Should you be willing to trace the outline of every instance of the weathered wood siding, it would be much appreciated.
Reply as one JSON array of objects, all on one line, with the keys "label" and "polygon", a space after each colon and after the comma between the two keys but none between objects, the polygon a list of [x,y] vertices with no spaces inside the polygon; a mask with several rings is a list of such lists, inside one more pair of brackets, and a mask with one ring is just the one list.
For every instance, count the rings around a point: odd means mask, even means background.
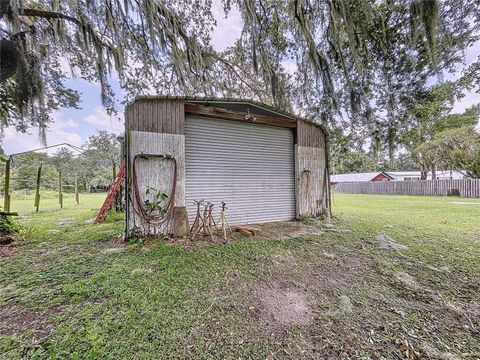
[{"label": "weathered wood siding", "polygon": [[480,197],[480,179],[454,179],[450,180],[433,180],[411,181],[366,182],[344,183],[339,183],[332,187],[335,192],[358,194],[398,195],[425,196],[443,196],[456,195],[462,197],[471,197],[476,198]]},{"label": "weathered wood siding", "polygon": [[161,133],[175,134],[184,135],[185,121],[184,102],[180,100],[150,99],[138,99],[127,107],[125,117],[127,130]]},{"label": "weathered wood siding", "polygon": [[[181,207],[185,206],[185,143],[183,135],[158,133],[138,131],[130,131],[130,169],[132,168],[134,156],[140,153],[170,155],[176,158],[177,166],[177,176],[175,198],[174,206]],[[148,186],[152,187],[158,190],[162,190],[170,194],[173,184],[173,176],[174,164],[172,160],[157,158],[152,158],[148,159],[138,159],[136,163],[136,169],[139,192],[142,198],[146,198],[145,193]],[[143,226],[140,218],[131,208],[130,217],[133,222],[130,226]],[[132,200],[137,208],[133,191],[132,192]],[[159,232],[160,229],[150,229],[151,232]],[[130,171],[130,179],[132,175]]]},{"label": "weathered wood siding", "polygon": [[[175,207],[185,207],[185,141],[184,136],[185,118],[183,101],[159,99],[139,99],[127,107],[125,115],[129,164],[128,162],[128,179],[130,198],[134,206],[139,206],[135,202],[132,179],[132,165],[135,156],[142,153],[149,154],[172,155],[177,161],[177,175],[175,199]],[[151,158],[148,160],[139,158],[136,163],[137,180],[141,197],[146,199],[145,192],[148,186],[170,193],[173,185],[173,163],[170,159]],[[128,228],[136,226],[142,227],[145,231],[151,233],[168,232],[172,229],[148,229],[146,224],[143,224],[130,203]]]},{"label": "weathered wood siding", "polygon": [[296,197],[297,217],[308,216],[317,216],[325,214],[328,206],[327,197],[328,186],[327,182],[326,165],[325,135],[322,129],[316,125],[299,120],[297,123],[297,139],[295,147],[296,179]]},{"label": "weathered wood siding", "polygon": [[304,147],[325,148],[325,135],[322,129],[318,126],[312,123],[307,122],[302,120],[297,120],[297,144]]}]

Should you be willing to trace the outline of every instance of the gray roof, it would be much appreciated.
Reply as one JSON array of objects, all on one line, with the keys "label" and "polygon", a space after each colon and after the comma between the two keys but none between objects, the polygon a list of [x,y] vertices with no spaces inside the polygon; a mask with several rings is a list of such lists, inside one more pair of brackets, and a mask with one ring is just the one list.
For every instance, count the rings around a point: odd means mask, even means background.
[{"label": "gray roof", "polygon": [[[421,172],[419,171],[388,171],[387,174],[393,177],[419,177],[421,176]],[[456,177],[463,178],[464,174],[460,171],[450,170],[437,170],[436,172],[436,176],[439,177]],[[427,177],[431,177],[432,176],[432,172],[428,170]]]},{"label": "gray roof", "polygon": [[257,109],[255,113],[261,115],[268,115],[275,114],[280,117],[290,120],[302,120],[313,124],[319,127],[328,135],[328,130],[321,124],[310,119],[304,118],[277,108],[254,100],[248,99],[231,98],[209,97],[187,96],[151,95],[141,95],[135,97],[135,99],[127,105],[127,106],[136,101],[136,100],[149,99],[183,100],[188,102],[201,103],[208,105],[217,105],[222,104],[223,107],[231,110],[238,111],[247,112],[248,107],[254,107]]},{"label": "gray roof", "polygon": [[391,178],[388,174],[385,173],[380,171],[380,172],[355,173],[342,174],[332,175],[330,177],[330,181],[338,183],[339,182],[366,182],[370,181],[377,176],[381,174],[383,174]]}]

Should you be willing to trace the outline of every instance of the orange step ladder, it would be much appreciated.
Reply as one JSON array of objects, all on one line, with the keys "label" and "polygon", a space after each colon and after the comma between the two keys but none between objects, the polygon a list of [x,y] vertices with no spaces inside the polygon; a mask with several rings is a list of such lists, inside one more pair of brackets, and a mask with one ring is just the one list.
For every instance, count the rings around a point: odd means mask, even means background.
[{"label": "orange step ladder", "polygon": [[109,190],[106,198],[94,222],[95,224],[102,223],[105,219],[110,208],[117,194],[121,187],[121,183],[125,176],[125,164],[122,164],[116,177],[112,185]]}]

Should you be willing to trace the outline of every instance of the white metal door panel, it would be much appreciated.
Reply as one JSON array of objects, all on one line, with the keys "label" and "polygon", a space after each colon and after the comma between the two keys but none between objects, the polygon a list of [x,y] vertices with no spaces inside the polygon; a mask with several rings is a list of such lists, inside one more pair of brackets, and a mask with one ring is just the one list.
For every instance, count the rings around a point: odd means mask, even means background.
[{"label": "white metal door panel", "polygon": [[294,147],[293,129],[223,120],[187,116],[185,132],[186,180],[186,203],[190,220],[194,219],[196,211],[193,201],[203,199],[215,204],[215,218],[218,219],[221,202],[227,202],[227,218],[230,224],[244,224],[295,219]]}]

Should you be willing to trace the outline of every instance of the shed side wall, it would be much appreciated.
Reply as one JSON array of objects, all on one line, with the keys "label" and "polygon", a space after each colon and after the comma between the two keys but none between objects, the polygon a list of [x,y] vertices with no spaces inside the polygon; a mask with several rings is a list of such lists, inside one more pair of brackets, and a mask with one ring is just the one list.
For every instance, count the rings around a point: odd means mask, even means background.
[{"label": "shed side wall", "polygon": [[325,134],[319,126],[300,120],[297,123],[297,142],[295,146],[296,198],[297,217],[308,216],[318,216],[326,213],[328,206],[327,198],[328,190],[328,183],[325,142]]},{"label": "shed side wall", "polygon": [[[141,219],[131,205],[137,206],[134,199],[132,176],[132,166],[135,155],[143,153],[150,154],[170,155],[176,158],[177,166],[177,175],[174,207],[185,207],[185,139],[184,135],[185,123],[184,103],[180,100],[142,99],[136,101],[128,106],[125,113],[125,120],[127,136],[128,172],[128,182],[130,198],[134,203],[129,205],[129,220],[127,225],[129,229],[135,226],[143,228],[147,232],[157,232],[161,229],[153,229],[142,223]],[[139,159],[136,164],[140,197],[144,199],[147,186],[170,193],[173,177],[173,165],[170,160],[152,159],[147,160]]]}]

